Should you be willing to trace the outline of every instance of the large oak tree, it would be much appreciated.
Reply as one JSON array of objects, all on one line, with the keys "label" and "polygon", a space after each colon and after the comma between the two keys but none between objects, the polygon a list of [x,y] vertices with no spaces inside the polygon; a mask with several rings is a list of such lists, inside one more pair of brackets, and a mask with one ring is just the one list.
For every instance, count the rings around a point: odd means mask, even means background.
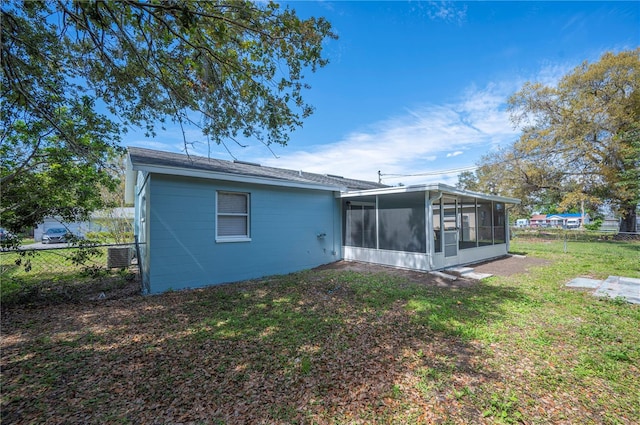
[{"label": "large oak tree", "polygon": [[531,209],[555,203],[561,209],[579,208],[583,204],[594,208],[606,202],[613,206],[622,218],[620,231],[636,231],[636,210],[640,200],[640,49],[616,53],[606,53],[595,63],[585,62],[561,79],[556,86],[548,86],[538,83],[527,83],[508,100],[513,122],[522,129],[521,136],[513,145],[483,157],[474,176],[464,175],[460,183],[464,186],[472,186],[476,189],[497,188],[502,193],[521,198]]},{"label": "large oak tree", "polygon": [[[305,71],[313,72],[328,63],[322,56],[323,41],[334,36],[328,22],[321,18],[300,19],[294,11],[271,2],[171,0],[163,1],[112,0],[76,1],[56,0],[40,1],[2,2],[1,49],[2,74],[1,95],[1,214],[2,226],[17,231],[26,226],[33,226],[47,215],[56,214],[68,219],[75,219],[100,206],[100,186],[115,184],[108,171],[109,161],[120,152],[120,134],[133,126],[145,128],[150,137],[158,133],[157,123],[173,122],[184,129],[189,125],[199,127],[209,143],[239,143],[248,138],[268,145],[272,143],[287,144],[289,132],[298,126],[313,110],[302,98]],[[185,138],[185,149],[191,141]]]}]

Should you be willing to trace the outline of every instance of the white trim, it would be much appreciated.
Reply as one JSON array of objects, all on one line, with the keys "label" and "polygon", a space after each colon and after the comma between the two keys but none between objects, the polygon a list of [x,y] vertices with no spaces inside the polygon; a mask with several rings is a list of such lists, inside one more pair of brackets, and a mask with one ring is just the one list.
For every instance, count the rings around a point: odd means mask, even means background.
[{"label": "white trim", "polygon": [[426,271],[430,271],[430,265],[429,254],[421,253],[386,250],[381,250],[373,248],[366,248],[347,246],[342,245],[344,260],[358,261],[376,264],[380,264],[393,267],[405,269]]},{"label": "white trim", "polygon": [[336,196],[343,198],[400,193],[423,191],[440,191],[450,195],[460,195],[513,204],[519,204],[522,202],[518,199],[463,190],[444,184],[439,183],[437,184],[430,184],[394,187],[364,190],[348,191],[343,191]]},{"label": "white trim", "polygon": [[222,237],[216,237],[215,242],[218,243],[227,243],[246,242],[250,242],[253,240],[249,237],[226,237],[228,238]]},{"label": "white trim", "polygon": [[[249,192],[242,192],[222,190],[216,190],[215,209],[215,239],[216,243],[237,242],[251,242],[251,197]],[[231,217],[246,217],[246,235],[220,236],[218,233],[218,225],[220,220],[220,216]],[[219,208],[220,204],[219,199],[219,194],[241,195],[245,197],[246,201],[246,213],[220,213]]]}]

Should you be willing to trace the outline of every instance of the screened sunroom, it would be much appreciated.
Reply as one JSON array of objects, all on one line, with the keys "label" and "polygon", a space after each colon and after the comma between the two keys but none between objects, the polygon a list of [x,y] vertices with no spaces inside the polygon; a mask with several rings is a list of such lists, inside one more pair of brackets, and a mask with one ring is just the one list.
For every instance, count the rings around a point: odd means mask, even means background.
[{"label": "screened sunroom", "polygon": [[417,270],[436,270],[481,261],[507,255],[509,241],[508,212],[509,206],[521,202],[517,199],[460,190],[443,184],[365,190],[341,193],[343,241],[343,256],[345,260],[361,261]]}]

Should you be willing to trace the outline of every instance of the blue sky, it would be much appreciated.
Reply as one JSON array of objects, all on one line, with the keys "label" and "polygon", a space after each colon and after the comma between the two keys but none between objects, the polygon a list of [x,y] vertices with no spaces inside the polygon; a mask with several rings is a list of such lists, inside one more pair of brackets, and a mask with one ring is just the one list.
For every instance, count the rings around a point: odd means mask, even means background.
[{"label": "blue sky", "polygon": [[[287,147],[270,146],[277,157],[257,141],[242,149],[231,141],[227,146],[237,159],[278,167],[377,181],[379,169],[383,174],[383,182],[390,185],[438,182],[453,184],[457,183],[457,172],[437,173],[473,167],[484,153],[515,141],[520,133],[511,124],[506,108],[506,100],[528,80],[552,85],[584,61],[596,62],[604,52],[629,50],[640,46],[640,2],[418,2],[414,1],[370,2],[315,1],[286,3],[302,17],[323,16],[330,21],[339,39],[325,42],[325,55],[331,62],[315,73],[306,73],[306,81],[313,87],[304,93],[305,100],[315,106],[315,112],[291,137]],[[139,131],[124,136],[123,144],[177,152],[183,151],[183,138],[178,128],[169,128],[152,139],[145,139]],[[188,140],[199,141],[190,152],[207,156],[209,149],[197,129],[188,129]],[[211,146],[210,156],[223,159],[233,159],[223,146]]]}]

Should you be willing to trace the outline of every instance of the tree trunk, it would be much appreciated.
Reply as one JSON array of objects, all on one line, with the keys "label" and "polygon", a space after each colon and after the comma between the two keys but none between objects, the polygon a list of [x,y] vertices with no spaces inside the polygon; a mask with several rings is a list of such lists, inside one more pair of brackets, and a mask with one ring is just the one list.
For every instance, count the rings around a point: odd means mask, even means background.
[{"label": "tree trunk", "polygon": [[619,232],[637,232],[637,220],[636,205],[624,205],[622,212],[622,218],[620,224]]}]

